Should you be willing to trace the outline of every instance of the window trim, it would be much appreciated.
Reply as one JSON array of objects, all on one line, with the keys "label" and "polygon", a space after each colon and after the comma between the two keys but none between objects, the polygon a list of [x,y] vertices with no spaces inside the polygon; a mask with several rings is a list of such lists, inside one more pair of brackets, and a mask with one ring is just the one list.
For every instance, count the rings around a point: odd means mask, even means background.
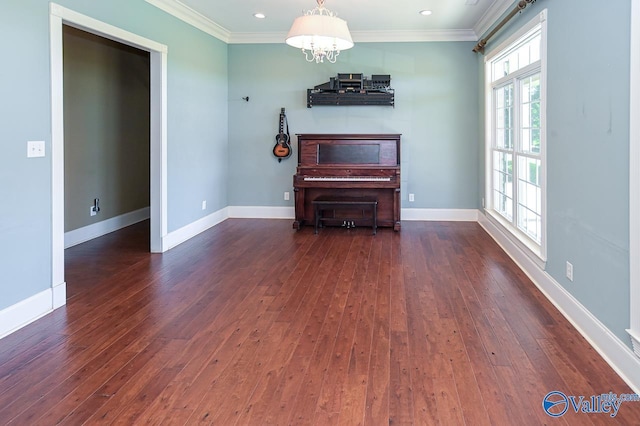
[{"label": "window trim", "polygon": [[[488,219],[502,230],[506,236],[510,239],[539,266],[544,269],[546,265],[547,255],[547,209],[546,205],[547,183],[546,173],[547,165],[546,133],[547,125],[546,115],[547,103],[547,9],[544,9],[512,35],[489,51],[485,57],[484,77],[485,83],[484,99],[485,103],[485,197],[483,201],[483,209]],[[540,64],[541,104],[541,144],[539,157],[541,161],[540,184],[542,193],[541,200],[541,241],[540,246],[528,235],[506,219],[492,208],[493,202],[493,141],[495,137],[494,114],[494,98],[493,89],[494,85],[506,85],[508,80],[515,79],[511,74],[492,82],[493,75],[492,62],[505,53],[504,51],[539,25],[541,29]],[[538,67],[531,64],[517,71],[524,77]],[[514,199],[514,215],[518,200]]]}]

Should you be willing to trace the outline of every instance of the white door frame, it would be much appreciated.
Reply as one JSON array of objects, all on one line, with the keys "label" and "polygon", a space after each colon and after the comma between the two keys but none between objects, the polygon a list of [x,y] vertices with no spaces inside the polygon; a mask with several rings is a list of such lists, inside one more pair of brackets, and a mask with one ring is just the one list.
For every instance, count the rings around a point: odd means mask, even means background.
[{"label": "white door frame", "polygon": [[632,0],[631,4],[630,71],[630,158],[630,276],[630,327],[627,331],[631,337],[634,351],[640,358],[640,219],[640,91],[640,0]]},{"label": "white door frame", "polygon": [[53,309],[60,307],[66,303],[66,284],[64,280],[64,136],[63,113],[63,44],[62,31],[63,23],[112,40],[150,52],[150,230],[150,252],[166,252],[165,238],[167,234],[167,51],[167,46],[126,31],[63,7],[55,3],[50,3],[50,9],[51,98],[52,124],[51,148],[52,166],[52,278]]}]

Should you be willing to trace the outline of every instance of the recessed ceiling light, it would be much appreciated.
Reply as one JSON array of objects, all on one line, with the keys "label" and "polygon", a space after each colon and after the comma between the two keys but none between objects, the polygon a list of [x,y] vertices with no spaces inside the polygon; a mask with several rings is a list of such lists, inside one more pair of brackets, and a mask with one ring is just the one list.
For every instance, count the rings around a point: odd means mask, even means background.
[{"label": "recessed ceiling light", "polygon": [[267,16],[262,13],[256,13],[253,15],[255,18],[262,19],[267,18],[265,17]]},{"label": "recessed ceiling light", "polygon": [[420,14],[424,16],[428,16],[432,14],[432,11],[430,10],[423,10],[419,12]]}]

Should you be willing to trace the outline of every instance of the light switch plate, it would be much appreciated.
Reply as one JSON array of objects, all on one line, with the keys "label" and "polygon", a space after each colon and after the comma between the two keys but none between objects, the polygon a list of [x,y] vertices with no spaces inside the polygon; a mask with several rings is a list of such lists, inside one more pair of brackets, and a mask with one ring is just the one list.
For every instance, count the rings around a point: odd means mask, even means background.
[{"label": "light switch plate", "polygon": [[44,157],[45,155],[45,141],[27,141],[27,158]]}]

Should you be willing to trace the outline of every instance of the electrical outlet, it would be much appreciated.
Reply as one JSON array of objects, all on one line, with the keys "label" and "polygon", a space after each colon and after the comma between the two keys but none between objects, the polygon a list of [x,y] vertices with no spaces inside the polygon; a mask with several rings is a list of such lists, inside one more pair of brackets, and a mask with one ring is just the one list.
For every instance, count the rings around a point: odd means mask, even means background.
[{"label": "electrical outlet", "polygon": [[206,210],[207,205],[207,201],[205,200],[203,200],[202,203],[202,210]]},{"label": "electrical outlet", "polygon": [[410,193],[409,196],[409,202],[414,202],[415,200],[414,194],[412,193]]},{"label": "electrical outlet", "polygon": [[90,206],[90,216],[94,216],[98,213],[97,212],[95,208],[95,206]]},{"label": "electrical outlet", "polygon": [[287,191],[288,192],[284,192],[284,200],[286,201],[290,200],[290,193]]},{"label": "electrical outlet", "polygon": [[573,281],[573,265],[569,262],[567,260],[566,265],[566,277],[571,281]]}]

